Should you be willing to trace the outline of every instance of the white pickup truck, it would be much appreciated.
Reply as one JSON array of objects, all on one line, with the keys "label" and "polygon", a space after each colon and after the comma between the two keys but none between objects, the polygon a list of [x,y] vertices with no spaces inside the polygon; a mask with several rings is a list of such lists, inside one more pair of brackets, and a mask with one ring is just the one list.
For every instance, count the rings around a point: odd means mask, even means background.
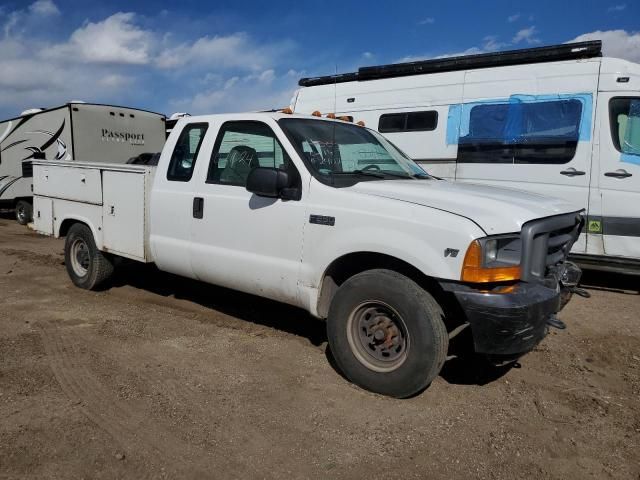
[{"label": "white pickup truck", "polygon": [[404,398],[422,390],[437,376],[447,358],[449,340],[468,325],[476,351],[503,359],[520,357],[543,339],[549,326],[565,326],[555,316],[576,289],[581,270],[565,260],[584,223],[581,213],[562,201],[512,190],[450,183],[430,176],[377,132],[348,122],[279,112],[200,116],[181,119],[168,138],[157,167],[34,161],[34,211],[36,231],[65,238],[65,260],[68,273],[76,286],[90,290],[109,278],[115,256],[155,263],[160,270],[296,305],[327,321],[328,343],[339,368],[353,382],[371,391]]}]

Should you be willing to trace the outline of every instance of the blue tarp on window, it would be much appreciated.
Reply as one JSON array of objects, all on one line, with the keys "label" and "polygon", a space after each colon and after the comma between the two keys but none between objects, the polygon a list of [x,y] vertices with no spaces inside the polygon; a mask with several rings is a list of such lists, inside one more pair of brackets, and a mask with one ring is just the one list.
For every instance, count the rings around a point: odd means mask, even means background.
[{"label": "blue tarp on window", "polygon": [[491,141],[504,143],[505,145],[535,143],[539,141],[578,141],[582,107],[581,102],[576,99],[528,103],[518,101],[505,104],[481,105],[475,105],[470,109],[469,127],[468,134],[460,138],[460,143]]},{"label": "blue tarp on window", "polygon": [[591,136],[592,94],[581,94],[533,95],[514,95],[507,99],[496,99],[452,105],[449,110],[446,140],[449,145],[472,142],[497,141],[507,144],[521,144],[534,143],[541,139],[563,141],[589,141]]}]

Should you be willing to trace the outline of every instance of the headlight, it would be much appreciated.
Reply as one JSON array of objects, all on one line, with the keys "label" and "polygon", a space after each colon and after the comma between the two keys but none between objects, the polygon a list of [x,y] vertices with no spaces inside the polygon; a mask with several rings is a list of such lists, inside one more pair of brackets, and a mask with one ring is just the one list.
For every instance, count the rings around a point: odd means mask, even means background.
[{"label": "headlight", "polygon": [[520,276],[521,246],[521,240],[519,235],[500,235],[474,240],[468,248],[464,259],[461,276],[461,280],[465,282],[478,283],[500,282],[518,280]]}]

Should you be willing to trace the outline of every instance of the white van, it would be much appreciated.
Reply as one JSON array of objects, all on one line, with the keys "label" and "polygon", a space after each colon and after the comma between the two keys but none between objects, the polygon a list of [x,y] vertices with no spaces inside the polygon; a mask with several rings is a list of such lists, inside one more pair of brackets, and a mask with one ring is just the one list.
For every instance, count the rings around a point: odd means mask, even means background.
[{"label": "white van", "polygon": [[166,138],[165,115],[132,108],[73,101],[65,105],[46,109],[37,108],[26,110],[17,118],[0,121],[0,208],[15,209],[16,219],[22,224],[28,223],[32,217],[32,160],[47,160],[65,161],[89,159],[93,162],[126,163],[140,163],[162,150]]},{"label": "white van", "polygon": [[601,57],[601,41],[593,41],[547,47],[363,68],[354,73],[302,79],[290,106],[296,113],[327,112],[364,121],[367,126],[378,130],[433,175],[453,180],[518,188],[565,199],[588,212],[587,228],[572,250],[574,256],[584,267],[640,273],[640,65],[618,59]]}]

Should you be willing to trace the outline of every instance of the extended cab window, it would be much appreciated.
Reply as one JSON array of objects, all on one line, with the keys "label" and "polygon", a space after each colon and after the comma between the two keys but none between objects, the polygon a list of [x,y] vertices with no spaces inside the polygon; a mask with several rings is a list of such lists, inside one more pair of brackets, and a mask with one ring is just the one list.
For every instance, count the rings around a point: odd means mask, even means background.
[{"label": "extended cab window", "polygon": [[432,131],[436,129],[437,125],[438,115],[437,111],[434,110],[430,111],[423,111],[395,113],[381,115],[379,120],[378,131],[382,133],[415,132],[424,131]]},{"label": "extended cab window", "polygon": [[247,178],[251,170],[257,167],[271,167],[292,170],[291,161],[269,126],[261,122],[253,121],[241,121],[239,122],[228,122],[223,125],[218,136],[213,152],[208,171],[207,183],[215,183],[239,186],[245,186]]},{"label": "extended cab window", "polygon": [[561,164],[569,162],[574,157],[579,139],[582,110],[582,103],[575,99],[557,100],[531,103],[519,102],[496,104],[475,105],[470,109],[468,125],[468,131],[459,138],[458,162],[467,163],[528,163]]},{"label": "extended cab window", "polygon": [[620,97],[611,99],[609,106],[611,131],[614,145],[617,150],[625,154],[640,155],[640,97]]},{"label": "extended cab window", "polygon": [[186,124],[179,137],[171,157],[167,173],[167,179],[171,181],[178,181],[187,182],[191,179],[195,165],[198,153],[208,127],[207,123]]}]

